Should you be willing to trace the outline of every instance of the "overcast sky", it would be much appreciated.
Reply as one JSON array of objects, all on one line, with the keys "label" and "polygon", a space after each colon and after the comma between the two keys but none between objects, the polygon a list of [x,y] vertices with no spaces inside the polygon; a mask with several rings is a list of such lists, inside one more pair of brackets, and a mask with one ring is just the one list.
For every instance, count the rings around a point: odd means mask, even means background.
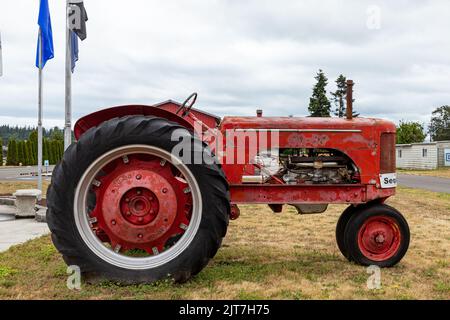
[{"label": "overcast sky", "polygon": [[[84,0],[89,17],[87,41],[80,42],[80,58],[73,79],[73,98],[74,120],[88,113],[110,106],[135,103],[152,104],[171,99],[181,101],[193,91],[199,92],[198,108],[220,115],[254,115],[257,108],[263,108],[265,115],[306,115],[315,75],[318,69],[323,69],[329,78],[328,91],[334,90],[334,81],[341,72],[355,81],[355,110],[366,116],[428,122],[432,111],[439,106],[450,103],[450,4],[449,0],[383,1],[340,0],[333,1],[265,0],[94,0]],[[38,0],[0,1],[0,28],[2,37],[4,76],[0,78],[0,123],[35,125],[37,112],[38,72],[34,66],[38,28]],[[55,58],[47,63],[45,70],[45,126],[64,125],[64,114],[65,0],[49,0],[54,34]]]}]

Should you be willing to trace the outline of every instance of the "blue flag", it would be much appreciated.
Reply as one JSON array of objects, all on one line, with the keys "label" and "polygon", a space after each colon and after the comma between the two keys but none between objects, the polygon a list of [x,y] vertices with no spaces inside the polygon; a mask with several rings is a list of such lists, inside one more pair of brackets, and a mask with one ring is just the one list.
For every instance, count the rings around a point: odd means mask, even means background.
[{"label": "blue flag", "polygon": [[72,73],[73,73],[77,62],[79,58],[78,54],[79,54],[78,42],[78,38],[77,34],[73,31],[70,31],[71,49],[71,67]]},{"label": "blue flag", "polygon": [[79,58],[79,52],[78,39],[82,39],[80,40],[83,41],[87,38],[86,23],[88,19],[87,13],[82,0],[69,0],[69,20],[74,24],[70,28],[71,55],[71,69],[73,74],[77,62]]},{"label": "blue flag", "polygon": [[[54,57],[54,51],[52,30],[51,23],[50,13],[49,9],[48,0],[40,0],[40,6],[38,22],[39,28],[40,26],[43,48],[42,53],[43,51],[42,62],[42,68],[45,66],[46,62]],[[36,58],[36,67],[40,67],[39,55],[40,51],[40,42],[38,38],[38,42]]]}]

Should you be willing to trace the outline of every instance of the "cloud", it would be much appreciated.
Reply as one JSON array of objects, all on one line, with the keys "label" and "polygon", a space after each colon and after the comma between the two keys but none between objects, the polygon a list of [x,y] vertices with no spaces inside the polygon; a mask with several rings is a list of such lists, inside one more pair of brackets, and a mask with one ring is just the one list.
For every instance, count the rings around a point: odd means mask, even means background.
[{"label": "cloud", "polygon": [[[264,109],[265,115],[306,115],[315,73],[321,67],[329,77],[329,91],[334,90],[334,80],[341,73],[355,80],[356,110],[365,116],[375,116],[398,121],[402,119],[428,122],[433,108],[450,103],[450,63],[448,33],[450,26],[448,1],[357,1],[339,0],[331,1],[195,0],[179,1],[133,0],[130,5],[118,0],[100,1],[85,0],[89,16],[88,39],[80,44],[80,60],[73,78],[73,103],[74,119],[108,106],[137,103],[152,104],[168,99],[182,100],[193,91],[200,92],[198,107],[219,115],[253,115],[258,107]],[[38,2],[34,1],[3,2],[0,6],[0,25],[3,43],[4,77],[0,78],[0,123],[33,124],[37,106],[37,71],[34,64],[36,46]],[[47,126],[64,123],[64,72],[65,42],[64,1],[50,1],[57,58],[49,62],[45,70],[45,117]],[[380,29],[371,30],[367,27],[368,7],[376,5],[381,11]]]}]

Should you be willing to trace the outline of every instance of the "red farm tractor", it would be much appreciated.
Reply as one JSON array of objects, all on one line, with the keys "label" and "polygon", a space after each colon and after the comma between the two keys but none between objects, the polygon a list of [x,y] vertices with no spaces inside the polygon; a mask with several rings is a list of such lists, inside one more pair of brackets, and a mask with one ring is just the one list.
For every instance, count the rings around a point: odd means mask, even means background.
[{"label": "red farm tractor", "polygon": [[389,267],[398,263],[407,251],[410,237],[408,224],[398,211],[383,202],[395,194],[396,180],[395,152],[396,128],[393,123],[378,119],[352,118],[351,93],[349,89],[347,119],[325,118],[266,117],[259,110],[256,117],[226,117],[222,119],[193,108],[197,95],[193,95],[182,104],[171,101],[152,106],[132,105],[112,108],[93,113],[79,120],[75,127],[76,143],[70,146],[55,169],[47,196],[47,218],[54,244],[68,265],[78,265],[86,277],[109,279],[125,283],[149,283],[169,277],[178,282],[183,282],[200,272],[216,254],[226,233],[229,220],[239,218],[239,204],[267,204],[275,212],[281,212],[283,205],[294,205],[300,214],[323,213],[329,204],[349,204],[337,223],[336,233],[337,245],[347,259],[359,264]]}]

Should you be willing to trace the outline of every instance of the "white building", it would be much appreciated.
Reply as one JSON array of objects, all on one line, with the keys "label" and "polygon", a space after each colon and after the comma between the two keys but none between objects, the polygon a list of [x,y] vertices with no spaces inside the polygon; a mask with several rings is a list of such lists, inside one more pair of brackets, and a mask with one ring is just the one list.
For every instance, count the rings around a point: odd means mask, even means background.
[{"label": "white building", "polygon": [[444,167],[450,167],[450,141],[441,141],[439,142],[418,143],[408,144],[401,144],[396,146],[397,162],[397,168],[406,169],[417,169],[428,170]]}]

